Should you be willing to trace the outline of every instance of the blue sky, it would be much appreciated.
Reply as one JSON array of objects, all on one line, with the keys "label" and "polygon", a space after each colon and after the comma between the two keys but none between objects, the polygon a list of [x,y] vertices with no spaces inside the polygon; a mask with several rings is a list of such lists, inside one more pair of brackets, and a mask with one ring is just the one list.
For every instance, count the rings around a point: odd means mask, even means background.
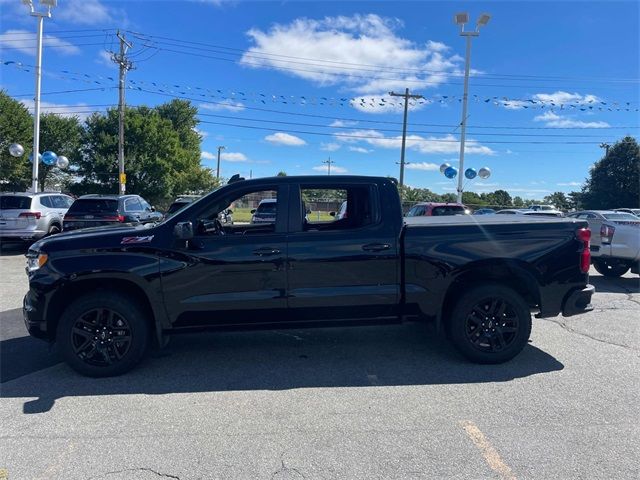
[{"label": "blue sky", "polygon": [[[426,98],[410,107],[405,179],[407,185],[429,188],[439,193],[455,191],[454,182],[443,177],[436,168],[445,161],[457,167],[464,42],[452,20],[454,12],[469,11],[472,24],[481,12],[489,12],[493,18],[473,42],[466,158],[465,167],[489,167],[493,174],[488,180],[472,182],[465,188],[479,192],[503,188],[518,196],[540,198],[551,192],[578,190],[592,164],[603,154],[599,144],[638,134],[639,2],[330,2],[150,1],[60,0],[51,20],[46,20],[42,91],[45,110],[83,115],[117,103],[116,68],[108,59],[108,51],[116,48],[115,29],[120,27],[134,44],[131,53],[136,68],[128,73],[127,103],[153,105],[178,97],[190,97],[200,109],[203,164],[214,167],[216,146],[225,145],[221,175],[268,176],[283,170],[290,174],[325,173],[324,160],[331,156],[333,172],[398,176],[402,114],[399,102],[387,94],[407,87]],[[32,106],[35,21],[19,0],[1,0],[0,53],[1,62],[17,62],[0,66],[1,87]]]}]

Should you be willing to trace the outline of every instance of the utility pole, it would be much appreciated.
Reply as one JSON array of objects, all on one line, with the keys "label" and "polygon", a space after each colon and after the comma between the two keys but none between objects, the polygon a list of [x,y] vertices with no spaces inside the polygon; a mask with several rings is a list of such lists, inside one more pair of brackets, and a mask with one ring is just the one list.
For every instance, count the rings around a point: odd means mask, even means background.
[{"label": "utility pole", "polygon": [[401,94],[393,92],[389,92],[389,96],[404,97],[404,112],[403,129],[401,150],[400,167],[400,173],[399,184],[402,188],[404,181],[405,155],[406,137],[407,124],[408,108],[408,103],[409,99],[418,99],[425,98],[421,95],[415,94],[411,95],[407,87],[404,94]]},{"label": "utility pole", "polygon": [[604,148],[605,150],[605,156],[608,156],[610,145],[611,144],[606,143],[602,143],[598,146],[601,148]]},{"label": "utility pole", "polygon": [[327,164],[328,171],[328,175],[332,174],[331,173],[331,164],[335,163],[335,161],[332,161],[330,157],[327,160],[323,161],[322,162],[322,163]]},{"label": "utility pole", "polygon": [[220,167],[221,155],[221,151],[225,149],[227,147],[223,146],[218,146],[217,149],[217,160],[216,179],[218,179],[219,181],[220,175]]},{"label": "utility pole", "polygon": [[119,194],[124,195],[126,191],[126,177],[124,165],[124,132],[125,98],[125,76],[127,71],[133,68],[133,63],[126,58],[126,53],[132,46],[118,30],[116,35],[120,41],[120,48],[119,53],[112,53],[111,58],[119,67],[119,130],[118,153],[119,175]]}]

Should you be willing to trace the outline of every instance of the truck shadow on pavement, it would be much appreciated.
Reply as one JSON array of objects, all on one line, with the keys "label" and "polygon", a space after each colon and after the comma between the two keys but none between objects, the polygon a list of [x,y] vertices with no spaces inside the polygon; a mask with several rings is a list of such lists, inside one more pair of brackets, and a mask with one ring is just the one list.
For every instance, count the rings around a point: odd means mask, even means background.
[{"label": "truck shadow on pavement", "polygon": [[640,279],[637,275],[633,275],[633,277],[623,277],[613,278],[597,275],[593,275],[589,277],[589,283],[595,286],[596,292],[607,293],[640,293]]},{"label": "truck shadow on pavement", "polygon": [[[146,359],[134,371],[119,377],[96,379],[83,377],[62,365],[2,384],[0,394],[4,398],[36,398],[26,401],[22,409],[27,414],[48,412],[53,407],[56,400],[65,397],[134,394],[160,395],[170,393],[205,392],[219,392],[243,390],[281,390],[305,388],[366,387],[503,382],[532,375],[562,370],[564,366],[552,356],[531,345],[512,361],[499,365],[478,365],[469,363],[459,356],[445,340],[423,325],[411,324],[395,326],[266,331],[235,333],[206,333],[175,336],[165,350]],[[19,362],[32,354],[25,340],[13,338],[0,343],[0,353],[8,347],[16,358],[3,358],[2,361]],[[49,359],[52,365],[58,359],[54,357]]]}]

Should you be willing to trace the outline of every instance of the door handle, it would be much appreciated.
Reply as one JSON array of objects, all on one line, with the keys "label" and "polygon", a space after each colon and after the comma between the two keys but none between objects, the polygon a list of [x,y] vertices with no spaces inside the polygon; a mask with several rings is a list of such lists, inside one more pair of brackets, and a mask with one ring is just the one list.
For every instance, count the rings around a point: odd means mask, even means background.
[{"label": "door handle", "polygon": [[363,250],[367,251],[376,252],[390,249],[392,245],[388,244],[376,243],[370,243],[372,244],[367,244],[362,247]]},{"label": "door handle", "polygon": [[282,253],[277,248],[271,247],[262,247],[264,248],[260,248],[253,251],[253,254],[259,256],[267,256],[276,255]]}]

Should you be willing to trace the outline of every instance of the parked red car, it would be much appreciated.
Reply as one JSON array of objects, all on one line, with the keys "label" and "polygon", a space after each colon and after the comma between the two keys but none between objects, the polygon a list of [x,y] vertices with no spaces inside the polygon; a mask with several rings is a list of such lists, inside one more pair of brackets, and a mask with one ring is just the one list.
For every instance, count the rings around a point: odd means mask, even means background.
[{"label": "parked red car", "polygon": [[461,203],[447,203],[423,202],[415,205],[407,212],[406,217],[429,216],[470,215],[471,213],[470,209]]}]

